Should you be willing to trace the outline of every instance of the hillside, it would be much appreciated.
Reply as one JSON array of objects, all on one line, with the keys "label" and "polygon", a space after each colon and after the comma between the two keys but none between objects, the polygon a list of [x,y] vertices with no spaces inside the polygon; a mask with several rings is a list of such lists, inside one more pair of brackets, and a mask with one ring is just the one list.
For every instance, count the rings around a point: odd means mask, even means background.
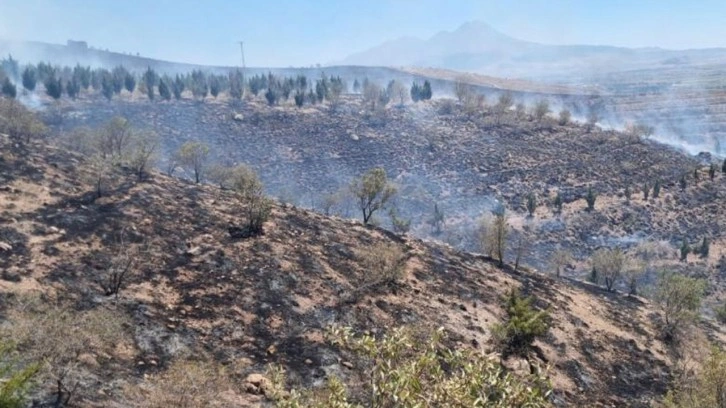
[{"label": "hillside", "polygon": [[[654,308],[643,299],[611,294],[591,285],[555,280],[536,273],[515,271],[509,266],[500,269],[484,257],[334,217],[327,217],[289,205],[275,205],[263,236],[242,240],[231,239],[227,228],[240,222],[239,204],[231,193],[211,186],[194,185],[156,173],[144,183],[122,169],[115,169],[105,195],[95,200],[90,164],[81,156],[40,142],[17,144],[4,134],[0,139],[0,261],[2,268],[0,313],[5,327],[22,324],[19,318],[31,312],[39,295],[45,305],[62,305],[70,318],[103,311],[105,333],[110,321],[121,321],[110,349],[93,342],[71,371],[80,381],[73,398],[79,406],[128,406],[138,393],[156,392],[166,385],[155,380],[177,362],[194,355],[196,361],[225,367],[227,386],[217,399],[222,406],[254,406],[263,403],[263,396],[246,393],[241,385],[250,373],[263,373],[268,362],[285,365],[293,382],[310,387],[332,373],[351,379],[360,374],[359,368],[322,341],[322,330],[332,322],[379,334],[399,325],[447,328],[456,346],[491,353],[491,327],[504,316],[500,296],[514,286],[536,297],[538,307],[550,307],[554,323],[547,337],[536,342],[540,362],[549,364],[555,390],[553,400],[556,406],[646,406],[665,392],[672,366],[667,347],[658,339],[653,321]],[[369,286],[371,275],[363,260],[376,244],[400,248],[406,256],[404,277],[394,285]],[[105,296],[100,283],[119,253],[128,249],[142,251],[118,298]],[[47,399],[53,385],[45,382],[34,395],[39,400]],[[510,367],[522,366],[517,360],[507,362]]]}]

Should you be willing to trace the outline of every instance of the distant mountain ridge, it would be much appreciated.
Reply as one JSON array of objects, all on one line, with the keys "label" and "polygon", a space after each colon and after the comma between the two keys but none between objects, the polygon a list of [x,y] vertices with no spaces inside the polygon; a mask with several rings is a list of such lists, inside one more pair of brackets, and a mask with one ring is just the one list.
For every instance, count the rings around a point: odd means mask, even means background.
[{"label": "distant mountain ridge", "polygon": [[653,47],[643,48],[630,48],[602,45],[547,45],[517,39],[500,32],[480,20],[464,23],[454,31],[442,31],[426,40],[408,37],[386,42],[378,46],[353,54],[338,62],[343,65],[406,66],[429,67],[472,72],[500,76],[538,77],[550,75],[554,72],[561,74],[616,71],[628,69],[638,69],[666,64],[726,63],[726,48],[682,50],[670,50]]}]

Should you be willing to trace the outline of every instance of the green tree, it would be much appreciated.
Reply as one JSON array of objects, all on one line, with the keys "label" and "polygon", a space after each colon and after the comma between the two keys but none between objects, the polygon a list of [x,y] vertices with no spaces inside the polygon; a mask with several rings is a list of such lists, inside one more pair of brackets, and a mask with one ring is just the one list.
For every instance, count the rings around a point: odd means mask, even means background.
[{"label": "green tree", "polygon": [[148,96],[149,100],[154,100],[154,88],[157,84],[159,80],[158,74],[154,70],[147,66],[147,70],[144,73],[142,77],[143,82],[145,86],[147,96]]},{"label": "green tree", "polygon": [[29,91],[34,91],[37,83],[37,76],[35,68],[31,65],[32,66],[27,66],[24,70],[22,74],[22,83],[24,88]]},{"label": "green tree", "polygon": [[704,237],[702,241],[701,245],[698,250],[699,254],[702,258],[708,258],[708,257],[710,250],[710,243],[708,239],[709,238]]},{"label": "green tree", "polygon": [[680,261],[683,261],[682,262],[687,260],[687,256],[691,253],[691,248],[688,243],[686,239],[683,239],[682,244],[680,248]]},{"label": "green tree", "polygon": [[533,193],[529,193],[527,197],[526,206],[527,210],[529,214],[529,217],[533,217],[535,211],[537,207],[537,203],[535,194]]},{"label": "green tree", "polygon": [[627,265],[627,258],[624,252],[617,248],[615,249],[598,249],[593,255],[591,259],[591,264],[599,280],[603,280],[607,290],[612,292],[615,286],[621,279]]},{"label": "green tree", "polygon": [[211,75],[209,78],[209,88],[211,96],[216,99],[220,92],[222,87],[220,81],[219,77],[215,75]]},{"label": "green tree", "polygon": [[644,182],[642,189],[643,197],[644,201],[648,201],[650,190],[650,188],[647,182]]},{"label": "green tree", "polygon": [[659,197],[661,188],[661,184],[659,180],[656,180],[653,187],[653,198],[655,199]]},{"label": "green tree", "polygon": [[271,201],[264,195],[264,190],[263,185],[256,173],[250,168],[244,165],[239,165],[232,169],[230,173],[230,182],[232,190],[237,194],[244,206],[244,212],[246,216],[246,233],[250,236],[255,236],[263,233],[264,224],[269,218],[271,213],[272,205]]},{"label": "green tree", "polygon": [[185,88],[185,84],[184,82],[179,75],[177,75],[174,80],[172,84],[172,89],[174,97],[176,100],[180,100],[182,96],[182,94]]},{"label": "green tree", "polygon": [[506,250],[509,233],[509,227],[507,218],[505,212],[495,213],[493,217],[486,217],[480,220],[477,232],[477,237],[479,242],[479,246],[483,253],[490,257],[497,259],[499,267],[504,267],[504,257]]},{"label": "green tree", "polygon": [[63,89],[61,79],[57,78],[53,75],[48,78],[45,82],[46,93],[55,100],[59,100],[62,95]]},{"label": "green tree", "polygon": [[531,349],[534,340],[545,335],[549,329],[551,319],[548,310],[538,310],[533,306],[534,298],[522,296],[517,289],[511,289],[505,297],[504,308],[507,314],[506,322],[495,324],[492,329],[493,335],[501,349],[504,358],[513,355],[526,356]]},{"label": "green tree", "polygon": [[429,100],[431,99],[433,94],[432,92],[432,88],[430,82],[427,80],[425,80],[423,86],[422,90],[420,95],[422,100]]},{"label": "green tree", "polygon": [[627,185],[626,185],[624,190],[624,194],[626,201],[626,203],[629,203],[631,199],[632,193],[631,189],[629,184]]},{"label": "green tree", "polygon": [[277,103],[279,97],[276,91],[269,87],[265,94],[265,97],[268,103],[268,105],[273,106]]},{"label": "green tree", "polygon": [[71,99],[75,100],[77,96],[80,92],[80,84],[76,81],[73,78],[66,83],[66,87],[65,89],[67,94]]},{"label": "green tree", "polygon": [[687,187],[687,181],[685,173],[684,175],[682,175],[679,183],[682,191],[685,191]]},{"label": "green tree", "polygon": [[101,92],[104,97],[108,100],[110,101],[112,98],[114,94],[113,86],[112,81],[110,74],[106,74],[108,75],[103,75],[101,79]]},{"label": "green tree", "polygon": [[167,101],[171,100],[172,95],[168,85],[167,86],[167,82],[163,79],[160,79],[158,85],[158,91],[161,98]]},{"label": "green tree", "polygon": [[12,83],[8,77],[5,77],[0,88],[0,92],[6,97],[11,99],[15,98],[17,94],[17,90],[16,86]]},{"label": "green tree", "polygon": [[715,179],[716,173],[716,165],[713,163],[711,163],[709,167],[708,173],[709,175],[710,180],[712,181]]},{"label": "green tree", "polygon": [[562,212],[563,202],[563,200],[560,192],[558,191],[553,201],[553,205],[555,209],[555,210],[558,214]]},{"label": "green tree", "polygon": [[200,183],[202,181],[209,153],[209,149],[207,145],[201,142],[195,141],[188,141],[181,146],[178,153],[181,165],[186,167],[192,171],[194,175],[194,179],[196,183]]},{"label": "green tree", "polygon": [[136,80],[133,74],[127,72],[124,78],[124,86],[126,90],[130,93],[131,93],[135,90],[136,84]]},{"label": "green tree", "polygon": [[304,105],[305,97],[304,92],[298,91],[297,90],[294,96],[295,105],[298,107],[302,107]]},{"label": "green tree", "polygon": [[663,314],[664,323],[663,328],[663,334],[668,341],[676,340],[679,334],[679,330],[687,329],[690,325],[698,319],[701,303],[706,287],[706,282],[700,279],[692,278],[680,274],[669,272],[664,272],[660,274],[654,293],[654,300],[659,306]]},{"label": "green tree", "polygon": [[445,222],[445,216],[444,212],[438,205],[438,203],[435,203],[432,215],[428,222],[432,228],[432,232],[437,235],[441,234],[443,226]]},{"label": "green tree", "polygon": [[721,169],[722,169],[722,173],[726,174],[726,159],[723,160],[725,161],[723,161]]},{"label": "green tree", "polygon": [[588,187],[587,194],[585,198],[585,199],[587,203],[587,211],[593,211],[595,208],[595,204],[597,196],[593,190],[592,187]]},{"label": "green tree", "polygon": [[229,83],[230,87],[229,90],[230,97],[235,100],[240,100],[244,93],[244,78],[242,72],[239,70],[235,70],[229,74]]},{"label": "green tree", "polygon": [[358,208],[362,211],[364,224],[368,225],[371,220],[372,215],[378,210],[385,207],[388,202],[396,193],[396,189],[388,180],[385,170],[382,168],[373,168],[367,172],[361,177],[355,180],[351,183],[350,190],[356,201]]}]

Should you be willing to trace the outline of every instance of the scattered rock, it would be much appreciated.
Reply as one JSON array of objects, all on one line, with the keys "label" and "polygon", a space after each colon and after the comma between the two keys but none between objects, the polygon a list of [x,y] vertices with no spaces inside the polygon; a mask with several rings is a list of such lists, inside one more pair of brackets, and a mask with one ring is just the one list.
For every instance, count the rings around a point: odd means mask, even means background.
[{"label": "scattered rock", "polygon": [[247,393],[259,395],[263,395],[269,387],[270,383],[268,379],[263,375],[258,373],[253,373],[248,375],[245,379],[243,384],[243,388]]}]

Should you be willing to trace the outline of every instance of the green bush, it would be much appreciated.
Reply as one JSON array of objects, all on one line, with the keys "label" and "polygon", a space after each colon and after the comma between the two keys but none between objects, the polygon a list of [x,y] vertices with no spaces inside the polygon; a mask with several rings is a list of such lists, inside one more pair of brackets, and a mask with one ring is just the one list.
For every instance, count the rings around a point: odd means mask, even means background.
[{"label": "green bush", "polygon": [[703,408],[707,407],[722,408],[726,407],[726,352],[718,347],[714,346],[705,362],[701,366],[695,375],[686,375],[681,378],[667,394],[664,401],[664,407],[669,408]]},{"label": "green bush", "polygon": [[368,361],[365,377],[371,379],[362,384],[363,392],[349,393],[347,387],[336,377],[329,378],[326,388],[315,392],[294,390],[287,392],[284,388],[285,378],[281,368],[270,368],[271,390],[267,394],[279,408],[299,408],[303,407],[330,408],[398,407],[404,408],[463,407],[520,407],[536,408],[549,406],[550,383],[539,367],[534,367],[533,373],[523,378],[516,377],[506,371],[496,360],[468,349],[450,349],[443,344],[447,334],[442,328],[426,336],[416,336],[409,329],[397,328],[378,340],[370,335],[355,337],[350,328],[331,328],[328,333],[329,341],[343,350],[350,351]]},{"label": "green bush", "polygon": [[534,299],[531,297],[524,297],[516,290],[512,289],[507,295],[505,299],[505,309],[507,314],[507,318],[506,322],[499,324],[495,324],[492,330],[495,338],[501,350],[504,357],[514,354],[519,355],[526,355],[530,349],[535,339],[542,336],[548,331],[550,323],[550,318],[548,310],[538,310],[532,306]]},{"label": "green bush", "polygon": [[31,381],[39,369],[39,365],[33,364],[23,368],[18,366],[13,357],[14,347],[12,343],[0,340],[0,408],[20,408],[26,406],[25,401],[26,393],[31,385]]}]

